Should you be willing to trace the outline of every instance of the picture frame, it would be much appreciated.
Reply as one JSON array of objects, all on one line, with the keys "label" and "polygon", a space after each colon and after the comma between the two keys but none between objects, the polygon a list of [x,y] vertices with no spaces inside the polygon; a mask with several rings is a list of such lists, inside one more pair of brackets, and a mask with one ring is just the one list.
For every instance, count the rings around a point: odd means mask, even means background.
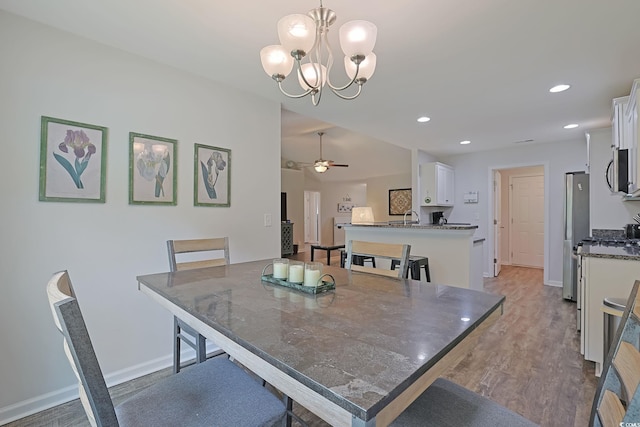
[{"label": "picture frame", "polygon": [[338,205],[337,212],[342,213],[351,213],[355,204],[350,202],[341,202],[343,203],[338,203]]},{"label": "picture frame", "polygon": [[45,116],[41,116],[41,134],[39,182],[39,201],[65,202],[105,203],[106,159],[108,130],[106,127],[72,121]]},{"label": "picture frame", "polygon": [[223,207],[230,207],[231,193],[231,150],[224,148],[200,144],[194,144],[194,206]]},{"label": "picture frame", "polygon": [[129,132],[129,151],[130,155],[129,170],[129,204],[136,205],[166,205],[173,206],[177,205],[177,140],[133,132]]},{"label": "picture frame", "polygon": [[388,197],[389,197],[389,215],[404,215],[404,213],[412,209],[412,188],[406,188],[404,189],[390,189]]}]

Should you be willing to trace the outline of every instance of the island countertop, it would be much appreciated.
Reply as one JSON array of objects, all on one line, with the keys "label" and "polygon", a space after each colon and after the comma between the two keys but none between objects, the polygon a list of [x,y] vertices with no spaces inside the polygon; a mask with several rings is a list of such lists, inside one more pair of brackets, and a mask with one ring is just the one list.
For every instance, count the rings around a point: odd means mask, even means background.
[{"label": "island countertop", "polygon": [[478,225],[464,224],[456,224],[456,223],[440,225],[428,224],[414,224],[416,223],[408,224],[399,223],[379,222],[381,223],[361,224],[345,224],[344,227],[362,227],[385,228],[398,228],[405,229],[428,230],[474,230],[478,228]]},{"label": "island countertop", "polygon": [[[479,226],[475,225],[458,223],[439,225],[414,223],[405,225],[400,221],[345,225],[345,243],[353,240],[384,243],[400,243],[410,245],[410,254],[415,257],[423,257],[428,259],[431,280],[439,283],[477,290],[483,290],[483,244],[479,236],[474,236]],[[381,268],[388,268],[385,263]]]}]

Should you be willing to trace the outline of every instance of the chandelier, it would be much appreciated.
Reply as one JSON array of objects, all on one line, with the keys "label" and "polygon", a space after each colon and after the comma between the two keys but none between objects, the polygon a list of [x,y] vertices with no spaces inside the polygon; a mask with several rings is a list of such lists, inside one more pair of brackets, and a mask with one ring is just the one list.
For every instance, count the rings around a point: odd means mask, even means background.
[{"label": "chandelier", "polygon": [[[280,45],[265,46],[260,53],[262,65],[266,73],[276,81],[282,93],[290,98],[300,98],[310,95],[313,105],[318,105],[325,85],[340,98],[348,100],[355,99],[362,92],[362,86],[374,74],[376,63],[376,55],[372,52],[376,41],[377,29],[371,22],[359,20],[350,21],[342,25],[339,30],[339,38],[344,57],[345,70],[350,81],[343,86],[334,86],[329,78],[333,63],[333,55],[328,40],[329,27],[337,20],[335,12],[322,6],[321,0],[320,7],[310,10],[307,15],[299,14],[288,15],[280,19],[277,26]],[[290,94],[282,87],[282,82],[292,71],[295,62],[299,83],[303,91],[298,94]],[[356,84],[358,89],[352,89],[349,95],[342,92]]]}]

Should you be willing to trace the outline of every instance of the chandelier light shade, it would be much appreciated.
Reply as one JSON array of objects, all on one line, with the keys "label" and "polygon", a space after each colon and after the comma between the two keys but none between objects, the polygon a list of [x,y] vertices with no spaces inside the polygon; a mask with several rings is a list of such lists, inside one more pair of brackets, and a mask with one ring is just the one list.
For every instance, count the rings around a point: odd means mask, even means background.
[{"label": "chandelier light shade", "polygon": [[[328,41],[328,29],[337,19],[334,11],[324,8],[321,0],[319,8],[313,9],[306,15],[294,14],[283,17],[278,21],[277,28],[280,44],[264,47],[260,53],[263,70],[276,81],[282,93],[290,98],[300,98],[310,95],[313,105],[318,105],[325,85],[340,98],[350,100],[360,95],[363,86],[373,75],[376,65],[376,57],[373,51],[377,35],[377,27],[370,22],[361,20],[350,21],[342,25],[339,30],[340,46],[344,55],[345,72],[349,80],[344,86],[337,86],[331,83],[331,72],[334,61],[332,51]],[[294,64],[302,92],[295,94],[288,93],[283,87],[282,83],[291,72]]]},{"label": "chandelier light shade", "polygon": [[278,45],[271,45],[262,49],[260,54],[263,67],[266,73],[272,75],[288,75],[291,71],[293,67],[293,59],[288,52],[284,50],[282,46]]}]

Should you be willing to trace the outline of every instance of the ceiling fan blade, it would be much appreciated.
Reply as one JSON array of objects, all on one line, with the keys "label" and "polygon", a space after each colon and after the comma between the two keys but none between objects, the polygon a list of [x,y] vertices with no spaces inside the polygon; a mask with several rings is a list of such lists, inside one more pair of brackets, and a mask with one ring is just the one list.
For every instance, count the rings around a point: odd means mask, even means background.
[{"label": "ceiling fan blade", "polygon": [[328,165],[330,166],[328,167],[349,167],[349,165],[347,164],[338,164],[332,163]]}]

